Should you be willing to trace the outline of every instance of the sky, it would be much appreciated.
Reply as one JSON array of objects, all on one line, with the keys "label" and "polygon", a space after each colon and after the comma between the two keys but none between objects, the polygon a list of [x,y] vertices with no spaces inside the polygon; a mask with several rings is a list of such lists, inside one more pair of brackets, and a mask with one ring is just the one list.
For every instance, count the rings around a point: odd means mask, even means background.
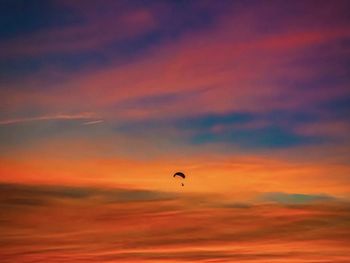
[{"label": "sky", "polygon": [[[345,248],[349,246],[350,164],[350,32],[349,1],[227,1],[169,1],[132,1],[0,0],[0,215],[1,243],[0,256],[8,262],[199,262],[349,262],[350,254]],[[185,180],[171,177],[177,170],[186,173]]]}]

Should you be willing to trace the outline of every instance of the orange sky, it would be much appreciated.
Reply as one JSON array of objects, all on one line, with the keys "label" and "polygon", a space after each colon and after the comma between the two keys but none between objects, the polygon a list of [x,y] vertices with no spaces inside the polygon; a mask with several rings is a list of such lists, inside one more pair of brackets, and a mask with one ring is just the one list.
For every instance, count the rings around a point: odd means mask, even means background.
[{"label": "orange sky", "polygon": [[86,158],[68,160],[57,158],[43,158],[39,161],[35,158],[15,159],[2,160],[0,171],[3,175],[3,181],[20,183],[24,180],[29,183],[76,185],[88,185],[126,187],[164,191],[178,191],[179,183],[172,180],[172,174],[180,165],[185,173],[189,175],[186,179],[186,189],[180,189],[187,192],[216,193],[231,195],[237,199],[241,193],[245,197],[247,193],[276,192],[282,191],[292,193],[327,194],[339,197],[348,198],[348,182],[349,166],[345,164],[333,163],[326,163],[322,164],[310,162],[306,163],[290,162],[281,159],[263,158],[257,156],[224,158],[210,156],[186,160],[179,158],[171,160],[164,158],[160,160],[138,160],[107,158],[102,159]]},{"label": "orange sky", "polygon": [[39,262],[44,261],[59,262],[208,262],[346,262],[349,258],[348,246],[349,242],[349,210],[347,205],[331,201],[322,203],[291,205],[271,203],[253,205],[241,203],[224,203],[222,199],[212,196],[179,193],[175,195],[164,192],[117,189],[101,189],[93,188],[1,185],[1,206],[3,210],[0,217],[2,229],[0,254],[3,262]]},{"label": "orange sky", "polygon": [[[0,262],[314,262],[350,262],[349,243],[350,157],[350,105],[349,42],[350,36],[349,1],[205,1],[142,1],[106,0],[68,1],[64,0],[32,1],[0,1],[0,85]],[[177,170],[186,173],[186,179],[172,177]]]}]

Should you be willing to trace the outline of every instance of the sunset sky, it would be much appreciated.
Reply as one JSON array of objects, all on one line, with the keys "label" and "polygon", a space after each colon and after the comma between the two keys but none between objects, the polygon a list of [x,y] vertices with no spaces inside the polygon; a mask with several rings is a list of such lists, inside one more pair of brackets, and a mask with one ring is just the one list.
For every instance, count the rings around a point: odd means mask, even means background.
[{"label": "sunset sky", "polygon": [[[350,1],[217,1],[195,0],[191,1],[57,0],[0,0],[0,233],[0,262],[278,262],[350,262],[350,225]],[[185,180],[171,177],[178,170],[187,175]]]}]

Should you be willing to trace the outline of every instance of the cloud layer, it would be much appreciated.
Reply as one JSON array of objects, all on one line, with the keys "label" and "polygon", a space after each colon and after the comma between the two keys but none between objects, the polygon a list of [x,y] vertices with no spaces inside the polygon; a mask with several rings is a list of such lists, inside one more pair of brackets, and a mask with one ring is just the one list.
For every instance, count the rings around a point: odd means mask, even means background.
[{"label": "cloud layer", "polygon": [[3,262],[43,262],[49,260],[53,262],[71,261],[78,262],[108,262],[112,261],[137,262],[210,262],[214,260],[220,262],[264,262],[268,261],[317,262],[346,262],[350,257],[347,247],[349,243],[349,203],[335,200],[328,201],[320,198],[318,202],[289,202],[286,206],[284,201],[271,204],[258,203],[244,204],[228,204],[217,196],[179,194],[139,190],[86,188],[82,187],[11,185],[2,183],[0,204],[1,212],[2,244],[0,252]]},{"label": "cloud layer", "polygon": [[[309,1],[304,4],[290,2],[286,5],[273,0],[270,4],[223,1],[219,4],[209,2],[184,4],[169,2],[160,3],[124,2],[114,3],[106,0],[97,10],[94,1],[83,5],[53,1],[46,4],[49,13],[55,14],[48,25],[34,20],[25,33],[17,30],[15,26],[7,28],[7,35],[2,42],[1,55],[9,62],[2,66],[6,75],[2,84],[1,93],[3,111],[0,117],[0,123],[32,119],[43,119],[48,116],[73,115],[91,112],[111,125],[115,133],[143,131],[140,136],[149,133],[163,136],[171,130],[176,139],[191,144],[215,144],[226,143],[234,147],[269,149],[325,144],[344,143],[348,138],[349,124],[347,119],[349,90],[348,54],[349,22],[345,12],[348,2],[339,0],[336,5],[327,2],[317,3]],[[249,115],[249,120],[229,120],[230,116]],[[14,12],[16,5],[6,4],[3,11]],[[35,10],[24,5],[23,9],[31,15]],[[183,131],[180,123],[187,123],[187,130]],[[146,136],[145,140],[154,142],[154,138]],[[199,123],[207,119],[208,126]]]},{"label": "cloud layer", "polygon": [[[0,189],[0,257],[2,262],[306,262],[349,262],[350,136],[350,71],[350,38],[349,1],[229,1],[157,1],[91,0],[77,1],[57,0],[37,1],[0,1]],[[185,187],[181,187],[171,176],[176,170],[187,174]]]}]

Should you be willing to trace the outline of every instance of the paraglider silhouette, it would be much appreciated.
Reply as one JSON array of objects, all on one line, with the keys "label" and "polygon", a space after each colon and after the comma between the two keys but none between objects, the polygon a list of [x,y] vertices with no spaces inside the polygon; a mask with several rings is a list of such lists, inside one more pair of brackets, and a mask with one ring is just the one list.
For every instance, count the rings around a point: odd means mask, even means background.
[{"label": "paraglider silhouette", "polygon": [[[180,172],[177,172],[173,175],[174,179],[177,175],[178,176],[182,178],[185,179],[185,177],[186,177],[184,173]],[[182,186],[184,186],[184,183],[181,183]]]}]

